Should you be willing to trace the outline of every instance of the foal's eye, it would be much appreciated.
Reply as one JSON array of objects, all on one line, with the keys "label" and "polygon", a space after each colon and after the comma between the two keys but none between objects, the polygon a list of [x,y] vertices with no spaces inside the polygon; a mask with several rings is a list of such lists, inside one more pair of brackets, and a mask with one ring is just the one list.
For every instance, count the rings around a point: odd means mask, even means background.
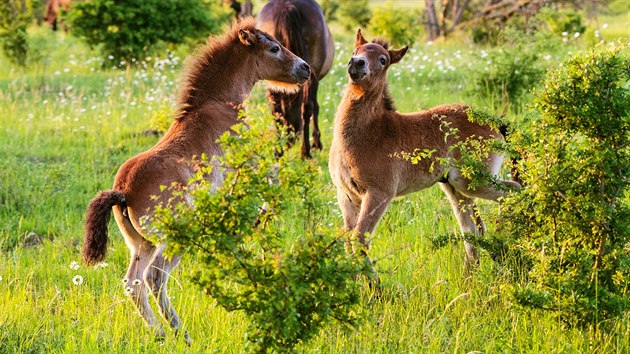
[{"label": "foal's eye", "polygon": [[270,49],[271,53],[277,54],[275,53],[278,53],[280,51],[280,47],[278,46],[274,46]]},{"label": "foal's eye", "polygon": [[381,57],[380,59],[380,63],[384,66],[386,65],[387,61],[388,60],[384,57]]}]

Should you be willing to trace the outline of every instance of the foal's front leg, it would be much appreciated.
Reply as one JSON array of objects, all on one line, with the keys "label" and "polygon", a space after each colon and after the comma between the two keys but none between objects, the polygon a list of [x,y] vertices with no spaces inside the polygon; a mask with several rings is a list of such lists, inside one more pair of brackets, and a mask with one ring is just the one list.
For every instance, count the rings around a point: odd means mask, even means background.
[{"label": "foal's front leg", "polygon": [[367,264],[371,271],[376,277],[377,286],[380,283],[374,266],[368,255],[368,253],[370,246],[370,240],[366,240],[366,234],[372,234],[381,218],[394,197],[394,193],[389,193],[376,190],[370,190],[363,196],[357,224],[355,228],[357,234],[358,240],[363,246],[362,253],[365,255]]}]

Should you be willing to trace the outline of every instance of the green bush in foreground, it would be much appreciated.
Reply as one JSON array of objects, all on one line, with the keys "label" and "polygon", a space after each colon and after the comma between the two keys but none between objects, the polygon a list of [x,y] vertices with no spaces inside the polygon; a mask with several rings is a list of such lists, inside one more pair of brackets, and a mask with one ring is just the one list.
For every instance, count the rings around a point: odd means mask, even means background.
[{"label": "green bush in foreground", "polygon": [[166,1],[160,0],[129,0],[120,2],[108,0],[94,0],[74,3],[66,18],[72,27],[72,34],[84,39],[90,46],[99,47],[103,55],[107,58],[106,62],[117,64],[121,59],[129,63],[138,62],[151,55],[151,48],[160,42],[175,44],[184,43],[188,40],[200,40],[212,33],[218,32],[222,25],[230,18],[231,14],[218,5],[208,4],[201,0]]},{"label": "green bush in foreground", "polygon": [[627,248],[630,241],[630,212],[627,201],[630,190],[630,97],[627,86],[630,79],[630,62],[626,47],[619,45],[615,48],[601,47],[572,57],[556,68],[548,72],[542,88],[536,92],[536,108],[539,113],[527,122],[531,130],[525,135],[513,136],[513,140],[520,150],[522,160],[519,167],[525,188],[519,193],[511,194],[503,203],[503,229],[515,242],[512,249],[526,258],[524,264],[531,264],[528,275],[528,284],[516,290],[516,298],[522,304],[553,311],[565,321],[599,328],[609,320],[624,314],[628,307],[627,291],[630,277],[630,255]]},{"label": "green bush in foreground", "polygon": [[[223,184],[215,190],[204,178],[213,169],[213,163],[202,159],[200,169],[186,191],[176,192],[177,196],[187,195],[192,201],[176,204],[173,209],[163,208],[158,211],[153,225],[168,242],[170,253],[193,255],[199,261],[201,269],[194,279],[203,289],[228,311],[242,310],[251,321],[247,334],[250,350],[263,352],[272,351],[287,351],[316,335],[323,326],[332,320],[351,325],[356,324],[360,289],[355,277],[362,273],[362,265],[358,258],[345,252],[344,247],[345,238],[335,236],[335,229],[319,224],[316,211],[326,208],[325,203],[315,192],[315,182],[321,172],[312,161],[303,162],[288,150],[278,162],[275,156],[276,136],[272,133],[262,136],[242,125],[233,127],[237,135],[226,134],[220,139],[226,154],[220,160],[220,168],[227,170]],[[301,208],[287,213],[286,206],[297,204],[290,201],[301,201]],[[286,225],[302,221],[305,229],[299,231]],[[268,207],[267,212],[262,214],[260,207],[265,203]]]}]

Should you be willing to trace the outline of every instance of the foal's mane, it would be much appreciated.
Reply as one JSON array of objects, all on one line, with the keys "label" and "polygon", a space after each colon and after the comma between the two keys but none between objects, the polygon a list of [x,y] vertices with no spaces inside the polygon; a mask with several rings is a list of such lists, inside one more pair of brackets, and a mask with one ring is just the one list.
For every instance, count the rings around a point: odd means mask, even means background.
[{"label": "foal's mane", "polygon": [[[181,119],[197,107],[202,94],[200,84],[215,79],[212,74],[208,72],[207,68],[212,65],[222,65],[222,63],[211,63],[217,54],[240,43],[239,34],[240,29],[256,32],[255,21],[252,17],[248,17],[239,21],[233,21],[230,28],[224,31],[223,35],[210,36],[205,45],[197,49],[195,53],[187,65],[182,76],[177,102],[177,110],[174,117],[177,120]],[[222,67],[226,70],[230,70],[230,68]]]}]

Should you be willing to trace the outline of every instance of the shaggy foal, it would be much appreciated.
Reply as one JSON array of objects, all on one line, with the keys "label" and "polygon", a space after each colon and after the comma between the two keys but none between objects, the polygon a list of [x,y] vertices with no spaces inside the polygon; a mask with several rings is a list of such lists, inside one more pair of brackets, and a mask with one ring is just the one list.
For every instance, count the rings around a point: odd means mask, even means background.
[{"label": "shaggy foal", "polygon": [[[389,66],[399,62],[407,51],[407,47],[397,50],[388,50],[388,43],[380,39],[368,44],[359,30],[356,35],[355,50],[348,66],[350,80],[336,114],[333,139],[329,157],[329,168],[332,180],[337,188],[337,196],[346,229],[356,231],[359,242],[369,249],[369,243],[364,234],[372,233],[389,204],[396,197],[427,188],[438,183],[449,199],[462,233],[480,234],[485,228],[482,221],[475,213],[474,197],[496,200],[505,193],[499,188],[489,185],[474,189],[468,187],[470,182],[461,175],[461,171],[454,167],[448,168],[436,162],[436,158],[447,158],[456,159],[460,157],[457,148],[449,152],[449,147],[457,143],[452,136],[447,137],[443,125],[457,129],[460,141],[470,138],[493,139],[502,139],[501,134],[484,125],[471,122],[466,113],[467,107],[459,105],[445,105],[415,113],[403,114],[396,111],[387,88],[386,75]],[[416,148],[436,151],[430,158],[424,158],[416,165],[393,156],[402,152],[413,152]],[[491,154],[486,161],[488,172],[496,176],[502,164],[503,155]],[[472,244],[465,241],[467,262],[478,262],[477,254]],[[520,188],[519,183],[497,179],[496,184],[508,187]]]},{"label": "shaggy foal", "polygon": [[[181,329],[182,323],[171,303],[167,293],[167,282],[170,273],[180,261],[179,255],[170,259],[164,257],[165,244],[154,245],[144,237],[141,218],[150,217],[156,206],[169,200],[170,193],[161,191],[161,186],[186,185],[195,172],[193,158],[205,154],[210,157],[223,154],[217,140],[222,134],[241,121],[238,117],[238,112],[257,81],[265,80],[282,86],[283,91],[292,86],[296,91],[311,75],[309,66],[267,34],[256,29],[252,18],[237,24],[222,37],[211,39],[189,66],[179,98],[179,107],[175,120],[166,134],[154,147],[131,158],[122,165],[116,174],[113,189],[99,193],[89,205],[86,216],[83,256],[86,263],[93,264],[104,260],[108,242],[107,227],[112,209],[119,228],[131,252],[131,259],[125,279],[126,289],[145,321],[162,337],[164,332],[149,303],[147,288],[157,300],[160,311],[175,331]],[[215,185],[220,184],[223,177],[220,168],[215,168],[207,178]],[[190,343],[190,336],[185,332],[186,341]]]}]

